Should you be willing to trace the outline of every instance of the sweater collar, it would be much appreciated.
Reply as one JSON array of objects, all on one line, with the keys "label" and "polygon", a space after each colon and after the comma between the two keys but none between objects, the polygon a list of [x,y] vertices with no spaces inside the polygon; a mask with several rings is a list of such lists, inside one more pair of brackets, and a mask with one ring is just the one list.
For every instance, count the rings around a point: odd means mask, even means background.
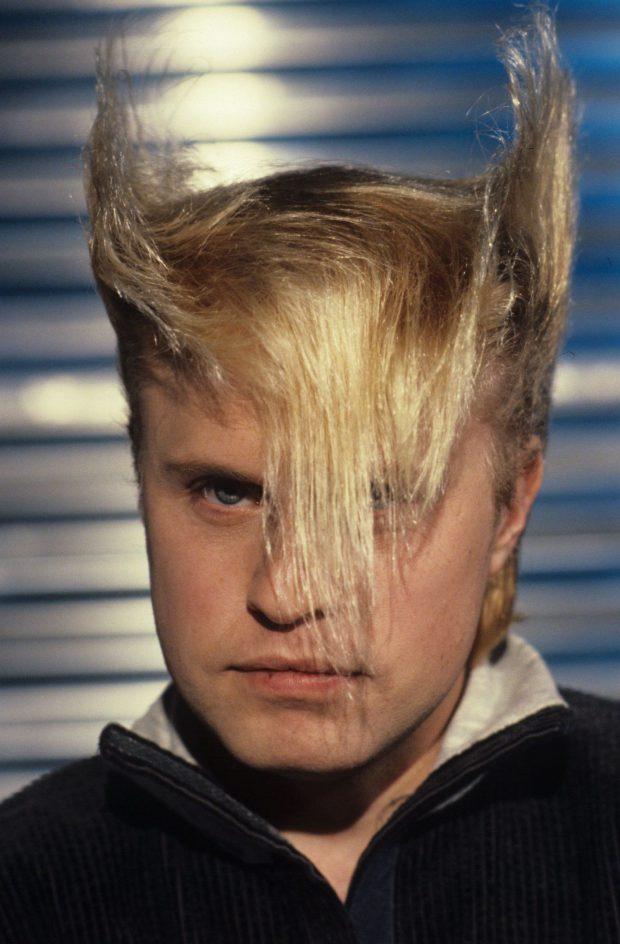
[{"label": "sweater collar", "polygon": [[[569,710],[541,657],[527,642],[513,635],[499,661],[480,664],[470,672],[464,694],[444,734],[441,751],[434,771],[413,795],[401,806],[371,842],[368,851],[388,835],[394,835],[406,822],[416,822],[459,800],[483,778],[495,759],[557,737],[566,722]],[[284,857],[315,874],[315,867],[285,840],[280,832],[221,788],[212,776],[194,761],[168,718],[163,694],[130,731],[118,725],[107,725],[99,742],[103,759],[113,771],[119,772],[198,830],[247,863],[266,863]]]}]

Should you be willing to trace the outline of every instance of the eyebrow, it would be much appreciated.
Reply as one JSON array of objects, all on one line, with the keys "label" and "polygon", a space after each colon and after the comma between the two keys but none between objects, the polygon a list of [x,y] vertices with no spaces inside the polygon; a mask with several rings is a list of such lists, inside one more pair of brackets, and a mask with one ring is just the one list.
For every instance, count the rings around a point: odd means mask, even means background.
[{"label": "eyebrow", "polygon": [[174,461],[170,460],[163,463],[163,469],[166,474],[179,478],[219,478],[226,479],[262,489],[262,482],[258,479],[233,467],[224,464],[200,461],[201,460]]}]

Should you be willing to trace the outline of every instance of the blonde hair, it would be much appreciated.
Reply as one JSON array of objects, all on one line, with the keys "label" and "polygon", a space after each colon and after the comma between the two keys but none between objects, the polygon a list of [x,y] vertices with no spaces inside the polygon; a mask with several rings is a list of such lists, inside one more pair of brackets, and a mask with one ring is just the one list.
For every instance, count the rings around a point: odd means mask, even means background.
[{"label": "blonde hair", "polygon": [[[92,268],[118,338],[119,363],[130,409],[129,427],[138,471],[140,467],[140,390],[162,365],[191,390],[200,390],[205,406],[216,413],[232,394],[242,397],[255,414],[265,437],[263,524],[267,554],[283,556],[292,585],[324,651],[334,662],[360,645],[373,608],[372,565],[376,534],[368,491],[387,504],[384,529],[392,536],[392,562],[407,548],[407,535],[441,498],[452,451],[465,421],[475,412],[493,423],[498,501],[508,500],[523,448],[533,436],[546,437],[553,367],[565,320],[573,238],[572,85],[559,63],[553,24],[546,12],[536,9],[526,25],[507,34],[502,41],[515,129],[481,175],[459,180],[425,179],[345,166],[298,168],[250,181],[197,190],[192,183],[197,168],[189,148],[146,145],[138,115],[113,68],[110,48],[100,59],[97,115],[86,154]],[[517,569],[514,557],[488,588],[480,619],[477,652],[490,650],[503,636],[511,619]],[[316,615],[338,609],[339,620],[318,620]]]}]

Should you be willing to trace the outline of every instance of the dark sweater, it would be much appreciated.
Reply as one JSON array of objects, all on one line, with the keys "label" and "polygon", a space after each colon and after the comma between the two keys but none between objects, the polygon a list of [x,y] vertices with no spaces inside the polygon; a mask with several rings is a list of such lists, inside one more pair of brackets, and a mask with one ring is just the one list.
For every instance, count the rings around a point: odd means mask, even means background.
[{"label": "dark sweater", "polygon": [[102,734],[101,754],[46,776],[0,806],[0,941],[4,944],[289,944],[474,944],[620,944],[620,857],[619,808],[620,704],[565,691],[570,708],[550,707],[485,740],[443,764],[397,811],[371,842],[359,862],[345,906],[317,870],[272,827],[221,790],[206,774],[130,732],[112,724]]}]

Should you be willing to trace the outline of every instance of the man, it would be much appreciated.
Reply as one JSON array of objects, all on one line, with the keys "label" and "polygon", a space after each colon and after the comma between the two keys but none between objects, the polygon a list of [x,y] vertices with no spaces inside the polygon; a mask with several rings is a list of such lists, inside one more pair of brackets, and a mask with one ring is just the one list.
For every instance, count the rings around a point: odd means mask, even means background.
[{"label": "man", "polygon": [[131,131],[135,118],[105,65],[100,73],[100,106],[87,155],[92,267],[116,333],[149,558],[155,623],[173,683],[131,732],[112,724],[103,731],[100,755],[48,776],[4,805],[0,876],[0,940],[15,942],[391,942],[619,942],[617,806],[618,706],[590,696],[559,692],[538,654],[517,636],[507,637],[515,588],[518,544],[541,482],[552,372],[564,322],[572,246],[571,87],[558,64],[551,23],[537,12],[529,29],[510,35],[505,52],[515,116],[515,139],[479,178],[449,182],[424,180],[344,167],[322,167],[196,192],[186,155],[153,155]]}]

